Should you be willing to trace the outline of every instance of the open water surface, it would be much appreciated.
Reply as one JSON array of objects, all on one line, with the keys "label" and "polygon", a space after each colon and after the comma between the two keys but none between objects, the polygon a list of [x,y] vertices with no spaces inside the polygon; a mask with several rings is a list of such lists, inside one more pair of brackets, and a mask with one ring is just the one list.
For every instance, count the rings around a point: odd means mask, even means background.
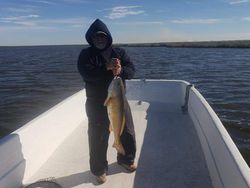
[{"label": "open water surface", "polygon": [[[233,139],[246,161],[250,164],[250,49],[224,48],[177,48],[155,47],[126,47],[125,49],[133,61],[137,70],[135,78],[168,79],[172,79],[185,80],[193,84],[203,95],[215,111]],[[17,129],[43,112],[47,110],[67,97],[82,89],[83,83],[81,78],[77,71],[76,63],[80,52],[84,46],[74,45],[67,46],[41,46],[19,47],[0,47],[0,137],[5,135]]]}]

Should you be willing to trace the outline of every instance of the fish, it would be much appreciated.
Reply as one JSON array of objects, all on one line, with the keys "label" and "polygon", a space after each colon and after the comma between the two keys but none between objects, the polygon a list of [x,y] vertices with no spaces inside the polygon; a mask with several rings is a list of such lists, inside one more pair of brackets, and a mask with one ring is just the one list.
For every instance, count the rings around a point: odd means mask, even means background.
[{"label": "fish", "polygon": [[109,122],[110,120],[110,128],[111,132],[113,129],[114,137],[114,142],[113,146],[117,151],[119,153],[123,155],[125,155],[125,151],[120,138],[124,129],[125,125],[125,113],[126,107],[128,104],[128,102],[125,95],[125,88],[122,80],[120,76],[115,76],[111,82],[108,88],[108,94],[103,106],[107,107]]}]

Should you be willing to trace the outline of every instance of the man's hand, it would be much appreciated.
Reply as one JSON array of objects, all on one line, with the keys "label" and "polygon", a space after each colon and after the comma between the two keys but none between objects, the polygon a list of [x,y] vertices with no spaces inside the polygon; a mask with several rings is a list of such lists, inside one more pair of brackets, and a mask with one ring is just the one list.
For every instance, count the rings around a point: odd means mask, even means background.
[{"label": "man's hand", "polygon": [[117,58],[112,58],[111,63],[108,63],[106,66],[107,70],[111,70],[113,71],[113,75],[116,76],[120,74],[121,72],[122,67],[121,69],[121,63],[119,59]]}]

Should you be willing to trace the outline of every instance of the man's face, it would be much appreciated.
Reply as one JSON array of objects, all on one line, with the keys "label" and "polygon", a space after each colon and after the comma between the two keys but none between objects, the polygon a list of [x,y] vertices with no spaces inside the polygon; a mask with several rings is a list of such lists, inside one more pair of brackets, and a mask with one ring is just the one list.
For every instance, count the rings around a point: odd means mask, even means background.
[{"label": "man's face", "polygon": [[108,40],[106,35],[104,34],[95,34],[94,36],[93,34],[92,41],[93,39],[93,44],[96,48],[101,50],[105,48],[107,44]]}]

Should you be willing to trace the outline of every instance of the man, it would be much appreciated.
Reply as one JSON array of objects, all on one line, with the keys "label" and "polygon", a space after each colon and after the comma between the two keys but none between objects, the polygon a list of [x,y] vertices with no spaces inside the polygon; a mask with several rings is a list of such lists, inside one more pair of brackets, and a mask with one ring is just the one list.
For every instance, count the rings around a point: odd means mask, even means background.
[{"label": "man", "polygon": [[[90,27],[86,33],[85,37],[90,46],[87,48],[82,50],[79,56],[78,63],[78,69],[85,83],[86,93],[87,98],[85,106],[88,119],[88,130],[90,158],[90,170],[95,175],[98,182],[103,184],[106,180],[106,172],[108,168],[107,155],[106,157],[107,151],[109,135],[109,121],[106,107],[104,106],[104,102],[107,96],[108,91],[108,87],[115,75],[116,76],[120,76],[123,80],[125,85],[125,79],[131,79],[133,76],[135,71],[134,66],[130,59],[124,50],[120,48],[116,48],[112,46],[112,37],[106,25],[101,20],[97,19]],[[121,136],[121,141],[126,153],[125,155],[117,154],[117,162],[129,171],[132,172],[136,170],[134,163],[136,148],[134,127],[132,117],[130,112],[126,112],[126,117],[125,128]]]}]

